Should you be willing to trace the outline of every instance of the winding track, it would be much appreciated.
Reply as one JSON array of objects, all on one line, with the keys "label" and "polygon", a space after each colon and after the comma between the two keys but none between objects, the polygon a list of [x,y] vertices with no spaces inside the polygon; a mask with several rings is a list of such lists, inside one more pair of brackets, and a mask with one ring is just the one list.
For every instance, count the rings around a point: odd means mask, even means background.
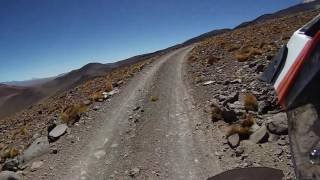
[{"label": "winding track", "polygon": [[[90,131],[84,131],[79,128],[71,133],[78,137],[79,142],[67,145],[68,139],[63,137],[59,144],[64,147],[59,153],[58,157],[46,156],[47,164],[45,168],[32,174],[30,178],[37,179],[64,179],[68,180],[87,179],[133,179],[128,174],[133,167],[140,170],[135,179],[174,179],[189,180],[205,179],[220,172],[220,168],[215,157],[208,156],[210,149],[204,136],[195,132],[195,126],[200,117],[193,106],[193,100],[189,95],[183,79],[184,73],[184,63],[192,47],[186,47],[172,52],[158,59],[132,79],[126,87],[122,88],[120,93],[111,100],[95,118]],[[150,101],[152,95],[160,98],[155,102]],[[141,107],[138,111],[133,111],[137,106]]]}]

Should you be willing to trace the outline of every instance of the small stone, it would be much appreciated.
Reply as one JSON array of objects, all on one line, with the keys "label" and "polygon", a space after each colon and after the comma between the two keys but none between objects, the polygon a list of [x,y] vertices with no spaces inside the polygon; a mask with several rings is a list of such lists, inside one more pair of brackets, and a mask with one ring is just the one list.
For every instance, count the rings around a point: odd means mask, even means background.
[{"label": "small stone", "polygon": [[50,153],[53,154],[57,154],[58,153],[58,149],[55,147],[53,148],[52,148]]},{"label": "small stone", "polygon": [[228,143],[230,146],[230,147],[234,148],[238,146],[240,142],[240,138],[238,134],[235,134],[231,135],[227,138],[228,142]]},{"label": "small stone", "polygon": [[98,111],[100,108],[100,106],[97,106],[97,105],[93,107],[94,112],[95,111]]},{"label": "small stone", "polygon": [[41,161],[35,161],[37,162],[33,162],[30,169],[31,171],[35,171],[39,169],[44,163]]},{"label": "small stone", "polygon": [[96,152],[95,151],[94,155],[96,159],[99,159],[106,155],[106,152],[104,150],[100,150]]},{"label": "small stone", "polygon": [[214,83],[214,81],[207,81],[203,83],[203,86],[206,86]]},{"label": "small stone", "polygon": [[14,172],[10,171],[3,171],[1,172],[0,173],[0,180],[21,180],[22,178]]},{"label": "small stone", "polygon": [[133,111],[137,111],[142,107],[138,106],[134,108]]},{"label": "small stone", "polygon": [[279,135],[287,135],[288,133],[288,126],[287,115],[284,113],[279,113],[273,116],[269,119],[267,124],[268,130],[272,133]]},{"label": "small stone", "polygon": [[287,145],[286,141],[284,140],[279,140],[277,143],[278,145],[283,146]]},{"label": "small stone", "polygon": [[266,126],[263,125],[262,127],[257,130],[257,131],[250,135],[250,136],[249,140],[254,143],[265,142],[268,138],[268,134]]},{"label": "small stone", "polygon": [[51,140],[55,140],[64,134],[65,134],[68,128],[69,127],[65,124],[59,124],[61,125],[57,125],[53,130],[49,132],[49,139]]},{"label": "small stone", "polygon": [[244,148],[242,146],[238,146],[235,151],[236,156],[241,156],[244,152]]},{"label": "small stone", "polygon": [[92,103],[91,100],[86,100],[82,102],[84,103],[83,104],[87,106],[91,104]]},{"label": "small stone", "polygon": [[131,169],[128,173],[129,176],[133,177],[137,177],[139,175],[140,171],[140,169],[136,167],[136,168]]},{"label": "small stone", "polygon": [[274,153],[275,155],[280,156],[283,154],[283,150],[279,148],[280,149],[277,149]]},{"label": "small stone", "polygon": [[272,105],[270,101],[260,101],[259,104],[258,109],[258,113],[261,114],[265,114],[269,111],[272,111],[273,109]]}]

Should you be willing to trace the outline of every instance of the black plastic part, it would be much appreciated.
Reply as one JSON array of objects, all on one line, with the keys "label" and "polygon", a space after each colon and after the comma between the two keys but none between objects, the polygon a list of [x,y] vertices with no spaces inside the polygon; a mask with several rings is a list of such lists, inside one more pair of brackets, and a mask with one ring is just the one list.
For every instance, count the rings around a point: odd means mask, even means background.
[{"label": "black plastic part", "polygon": [[314,37],[316,33],[320,30],[320,15],[318,16],[310,22],[303,27],[300,31],[305,33],[307,36]]},{"label": "black plastic part", "polygon": [[262,167],[253,167],[249,168],[246,168],[236,169],[224,172],[208,179],[209,180],[282,180],[284,176],[283,172],[281,170],[272,168]]},{"label": "black plastic part", "polygon": [[285,46],[284,46],[279,50],[278,54],[274,57],[272,61],[269,65],[265,71],[259,78],[261,80],[271,84],[274,84],[279,75],[283,68],[285,64],[288,52],[288,48]]}]

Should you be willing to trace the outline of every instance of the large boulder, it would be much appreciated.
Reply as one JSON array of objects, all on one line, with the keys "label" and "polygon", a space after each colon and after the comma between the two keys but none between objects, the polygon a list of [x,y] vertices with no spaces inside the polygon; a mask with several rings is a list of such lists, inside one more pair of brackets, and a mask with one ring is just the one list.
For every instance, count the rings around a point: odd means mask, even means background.
[{"label": "large boulder", "polygon": [[267,126],[269,131],[274,134],[280,135],[284,135],[288,134],[288,124],[287,117],[286,113],[278,113],[269,118],[268,123],[267,121]]},{"label": "large boulder", "polygon": [[22,178],[14,172],[10,171],[3,171],[1,172],[0,173],[0,180],[21,180]]},{"label": "large boulder", "polygon": [[22,160],[25,162],[27,162],[48,152],[49,152],[49,142],[47,137],[41,137],[37,139],[24,151],[24,152],[22,156]]}]

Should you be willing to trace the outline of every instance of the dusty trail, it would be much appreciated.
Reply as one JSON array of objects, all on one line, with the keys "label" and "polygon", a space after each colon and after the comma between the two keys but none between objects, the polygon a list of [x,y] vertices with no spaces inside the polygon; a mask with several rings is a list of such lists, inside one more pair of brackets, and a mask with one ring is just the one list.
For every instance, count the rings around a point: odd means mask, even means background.
[{"label": "dusty trail", "polygon": [[[193,47],[186,47],[175,51],[164,56],[133,78],[127,86],[122,89],[120,94],[112,99],[110,103],[106,103],[103,109],[95,118],[90,131],[83,131],[80,127],[71,133],[79,138],[78,143],[68,145],[68,138],[63,138],[59,143],[65,146],[56,158],[58,161],[50,160],[50,156],[45,157],[49,161],[47,167],[29,177],[37,180],[42,178],[49,179],[133,179],[129,176],[131,168],[139,169],[138,173],[134,175],[136,179],[205,179],[221,171],[216,158],[208,155],[212,153],[205,136],[195,131],[196,124],[200,117],[193,105],[193,101],[188,92],[183,80],[185,58]],[[150,96],[158,97],[159,101],[151,102]]]}]

